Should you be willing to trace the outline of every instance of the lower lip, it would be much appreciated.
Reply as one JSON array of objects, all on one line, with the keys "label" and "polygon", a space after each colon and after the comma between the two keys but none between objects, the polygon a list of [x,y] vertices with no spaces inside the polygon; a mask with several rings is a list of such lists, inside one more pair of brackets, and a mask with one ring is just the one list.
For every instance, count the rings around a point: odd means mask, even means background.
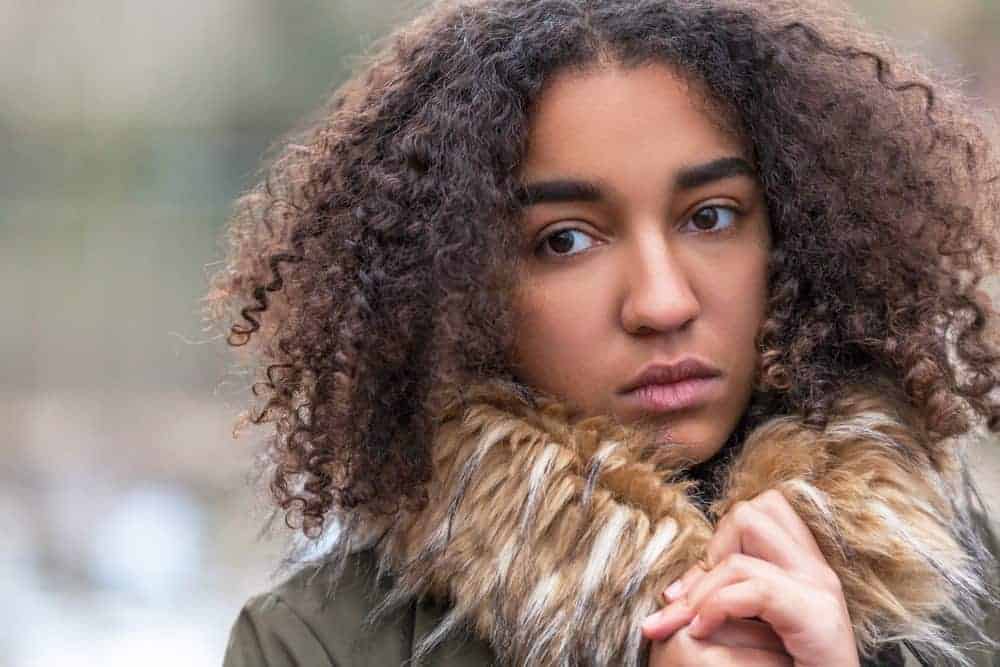
[{"label": "lower lip", "polygon": [[720,379],[716,377],[692,378],[678,382],[666,384],[646,385],[627,393],[625,397],[643,411],[658,412],[667,412],[681,410],[698,406],[708,401],[720,385]]}]

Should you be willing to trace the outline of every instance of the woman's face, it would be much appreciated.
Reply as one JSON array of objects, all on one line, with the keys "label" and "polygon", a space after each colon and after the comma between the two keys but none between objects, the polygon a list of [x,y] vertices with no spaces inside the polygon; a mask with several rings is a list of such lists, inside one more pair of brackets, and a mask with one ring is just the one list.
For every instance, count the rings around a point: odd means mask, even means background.
[{"label": "woman's face", "polygon": [[769,230],[763,197],[742,143],[707,116],[700,97],[666,65],[647,65],[630,69],[610,67],[557,75],[542,93],[533,114],[526,159],[519,174],[524,190],[522,272],[516,297],[515,364],[521,381],[574,403],[587,414],[611,414],[626,422],[648,417],[665,430],[682,455],[701,462],[719,450],[748,405],[756,363],[755,337],[764,317]]}]

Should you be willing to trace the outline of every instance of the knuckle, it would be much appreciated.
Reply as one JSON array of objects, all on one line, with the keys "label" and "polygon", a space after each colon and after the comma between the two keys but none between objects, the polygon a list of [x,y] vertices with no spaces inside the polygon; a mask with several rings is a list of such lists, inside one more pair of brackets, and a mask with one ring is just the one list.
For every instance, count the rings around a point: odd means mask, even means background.
[{"label": "knuckle", "polygon": [[736,526],[742,529],[752,525],[755,511],[749,501],[741,501],[736,503],[731,511],[732,519]]},{"label": "knuckle", "polygon": [[788,505],[788,501],[782,493],[776,489],[771,488],[765,491],[757,497],[765,507],[776,507]]},{"label": "knuckle", "polygon": [[686,591],[690,592],[695,585],[706,575],[706,571],[698,567],[690,576],[685,578],[684,585]]},{"label": "knuckle", "polygon": [[759,579],[755,578],[749,578],[741,583],[744,591],[742,596],[745,602],[753,601],[754,606],[760,607],[765,606],[770,596],[771,591],[769,586]]},{"label": "knuckle", "polygon": [[729,553],[720,561],[719,566],[738,574],[746,574],[749,570],[749,557],[740,553]]},{"label": "knuckle", "polygon": [[756,538],[761,536],[761,512],[748,503],[738,509],[738,513],[734,514],[734,525],[739,534]]},{"label": "knuckle", "polygon": [[758,579],[756,579],[751,581],[756,595],[760,601],[760,606],[763,608],[771,607],[776,600],[774,588]]}]

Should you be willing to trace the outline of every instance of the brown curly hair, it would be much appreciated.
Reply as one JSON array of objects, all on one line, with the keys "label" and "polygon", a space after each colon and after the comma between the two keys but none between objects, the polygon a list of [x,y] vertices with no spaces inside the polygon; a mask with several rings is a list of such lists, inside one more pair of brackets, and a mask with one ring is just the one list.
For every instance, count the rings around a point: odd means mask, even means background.
[{"label": "brown curly hair", "polygon": [[431,388],[489,377],[510,377],[511,296],[517,260],[518,166],[524,152],[532,104],[555,71],[610,60],[626,66],[662,61],[701,83],[711,102],[751,146],[772,224],[769,315],[759,335],[759,382],[747,417],[796,412],[821,425],[839,388],[879,378],[898,388],[920,416],[932,447],[985,421],[991,431],[1000,430],[997,351],[992,309],[978,284],[994,269],[1000,194],[998,163],[983,130],[950,84],[936,85],[912,64],[832,10],[789,0],[478,0],[435,3],[420,17],[386,39],[354,78],[335,91],[320,120],[300,137],[288,142],[259,185],[241,198],[228,229],[228,265],[214,276],[207,300],[208,316],[226,326],[231,346],[249,346],[261,372],[250,420],[275,425],[269,453],[271,490],[289,525],[316,535],[330,509],[364,506],[381,511],[427,502],[422,490],[430,475]]}]

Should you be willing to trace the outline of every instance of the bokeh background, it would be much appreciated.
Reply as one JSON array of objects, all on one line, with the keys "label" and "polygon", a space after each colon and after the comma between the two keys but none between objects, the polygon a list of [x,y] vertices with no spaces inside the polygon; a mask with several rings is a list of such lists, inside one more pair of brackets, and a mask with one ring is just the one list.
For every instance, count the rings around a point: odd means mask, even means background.
[{"label": "bokeh background", "polygon": [[[252,184],[267,147],[310,115],[374,39],[416,11],[417,0],[404,3],[373,0],[87,0],[0,0],[0,289],[3,295],[0,336],[0,665],[218,665],[231,624],[246,597],[267,587],[282,550],[281,539],[258,540],[265,514],[247,479],[260,436],[231,439],[232,421],[248,400],[249,379],[233,371],[233,356],[201,323],[199,299],[221,251],[218,239],[235,195]],[[858,0],[852,4],[870,25],[961,81],[985,114],[1000,107],[1000,0]],[[995,511],[1000,514],[1000,443],[973,443],[970,457]]]}]

